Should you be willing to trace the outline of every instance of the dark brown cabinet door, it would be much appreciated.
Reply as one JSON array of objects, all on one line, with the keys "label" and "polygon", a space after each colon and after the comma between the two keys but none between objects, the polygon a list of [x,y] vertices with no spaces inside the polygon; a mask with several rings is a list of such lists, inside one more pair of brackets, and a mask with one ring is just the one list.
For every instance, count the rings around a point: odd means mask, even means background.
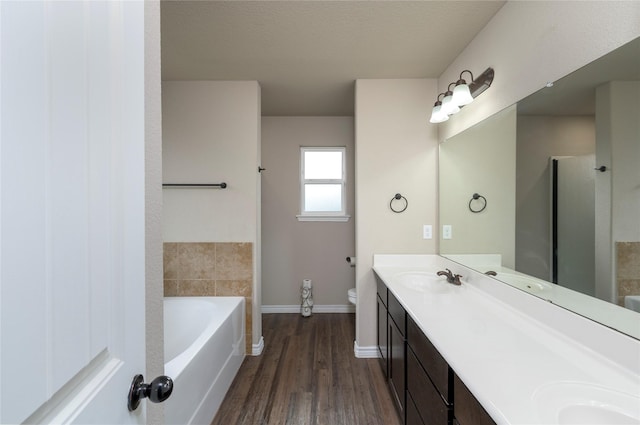
[{"label": "dark brown cabinet door", "polygon": [[406,421],[405,425],[425,425],[425,422],[423,422],[422,418],[419,413],[414,401],[409,393],[408,393],[406,397]]},{"label": "dark brown cabinet door", "polygon": [[388,324],[388,319],[387,310],[380,297],[377,297],[377,343],[380,356],[380,363],[385,376],[388,377],[388,330],[387,332]]},{"label": "dark brown cabinet door", "polygon": [[450,423],[450,406],[445,403],[442,396],[430,380],[427,374],[416,357],[411,348],[407,348],[407,382],[408,394],[407,399],[412,398],[421,417],[424,422],[429,425],[446,425]]},{"label": "dark brown cabinet door", "polygon": [[495,425],[494,421],[460,379],[457,375],[454,375],[454,416],[460,425]]},{"label": "dark brown cabinet door", "polygon": [[389,364],[388,377],[391,390],[399,410],[401,418],[404,418],[405,402],[405,343],[404,336],[400,331],[390,316],[388,320],[389,340]]}]

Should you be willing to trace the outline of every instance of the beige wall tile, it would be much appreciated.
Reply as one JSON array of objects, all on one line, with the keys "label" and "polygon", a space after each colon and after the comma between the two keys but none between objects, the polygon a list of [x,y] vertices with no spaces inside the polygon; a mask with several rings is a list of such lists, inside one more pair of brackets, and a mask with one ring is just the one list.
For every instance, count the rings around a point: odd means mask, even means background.
[{"label": "beige wall tile", "polygon": [[252,332],[252,297],[246,297],[245,300],[245,309],[246,307],[245,316],[245,325],[246,333],[248,334]]},{"label": "beige wall tile", "polygon": [[234,296],[251,297],[252,293],[252,280],[216,280],[216,296]]},{"label": "beige wall tile", "polygon": [[640,279],[618,279],[618,296],[623,297],[627,295],[640,295]]},{"label": "beige wall tile", "polygon": [[616,253],[617,261],[616,274],[618,279],[640,279],[640,242],[616,242]]},{"label": "beige wall tile", "polygon": [[178,296],[178,281],[176,280],[169,280],[165,279],[164,282],[164,296],[167,297],[171,297]]},{"label": "beige wall tile", "polygon": [[245,352],[247,355],[251,355],[253,350],[252,347],[252,334],[249,332],[247,332],[245,338]]},{"label": "beige wall tile", "polygon": [[178,264],[177,249],[177,243],[163,243],[163,259],[164,279],[177,279]]},{"label": "beige wall tile", "polygon": [[252,279],[253,271],[252,243],[216,243],[216,261],[215,266],[216,270],[216,279],[221,280],[247,280]]},{"label": "beige wall tile", "polygon": [[215,281],[211,280],[178,280],[178,292],[179,296],[215,296]]},{"label": "beige wall tile", "polygon": [[197,279],[215,279],[215,243],[177,243],[178,259],[178,263],[177,278],[181,280],[186,279],[190,280]]}]

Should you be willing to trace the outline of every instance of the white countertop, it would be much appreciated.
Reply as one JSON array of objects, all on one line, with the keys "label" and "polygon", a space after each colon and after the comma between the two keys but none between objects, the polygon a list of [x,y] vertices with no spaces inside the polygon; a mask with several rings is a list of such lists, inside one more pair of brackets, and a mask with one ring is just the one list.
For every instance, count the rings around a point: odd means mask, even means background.
[{"label": "white countertop", "polygon": [[[607,397],[619,400],[628,407],[629,401],[637,405],[632,415],[640,418],[640,342],[620,334],[621,348],[628,351],[631,346],[631,364],[620,364],[558,330],[561,326],[550,326],[544,318],[525,314],[512,306],[518,303],[533,303],[528,312],[535,311],[537,302],[543,315],[550,308],[537,299],[439,256],[433,255],[386,256],[378,255],[374,257],[374,270],[495,421],[499,424],[536,424],[557,423],[558,403],[607,403]],[[461,287],[443,282],[447,289],[436,293],[420,291],[393,281],[397,274],[415,271],[434,272],[446,267],[463,276]],[[617,335],[612,335],[607,344],[617,340]],[[579,333],[589,333],[591,329],[581,329]],[[577,388],[575,397],[571,396],[572,388]],[[590,322],[585,320],[583,326],[588,327]],[[559,312],[560,317],[570,312]]]}]

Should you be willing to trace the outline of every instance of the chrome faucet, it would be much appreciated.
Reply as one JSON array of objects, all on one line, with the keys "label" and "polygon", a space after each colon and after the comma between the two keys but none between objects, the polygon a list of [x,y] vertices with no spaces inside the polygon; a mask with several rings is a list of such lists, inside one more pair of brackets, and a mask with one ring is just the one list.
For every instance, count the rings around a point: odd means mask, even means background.
[{"label": "chrome faucet", "polygon": [[461,283],[460,279],[462,276],[458,274],[454,274],[448,269],[444,269],[447,271],[438,271],[437,274],[439,276],[446,276],[446,278],[447,282],[456,285],[461,285]]}]

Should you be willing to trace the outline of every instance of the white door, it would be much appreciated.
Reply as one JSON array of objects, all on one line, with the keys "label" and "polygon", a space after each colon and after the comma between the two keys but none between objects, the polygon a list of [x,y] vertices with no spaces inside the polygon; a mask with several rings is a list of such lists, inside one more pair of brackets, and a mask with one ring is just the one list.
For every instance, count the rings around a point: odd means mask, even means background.
[{"label": "white door", "polygon": [[1,1],[0,6],[0,405],[0,423],[36,422],[49,423],[145,423],[143,407],[132,413],[127,410],[127,395],[133,375],[144,372],[144,67],[144,6],[142,2],[46,1]]}]

